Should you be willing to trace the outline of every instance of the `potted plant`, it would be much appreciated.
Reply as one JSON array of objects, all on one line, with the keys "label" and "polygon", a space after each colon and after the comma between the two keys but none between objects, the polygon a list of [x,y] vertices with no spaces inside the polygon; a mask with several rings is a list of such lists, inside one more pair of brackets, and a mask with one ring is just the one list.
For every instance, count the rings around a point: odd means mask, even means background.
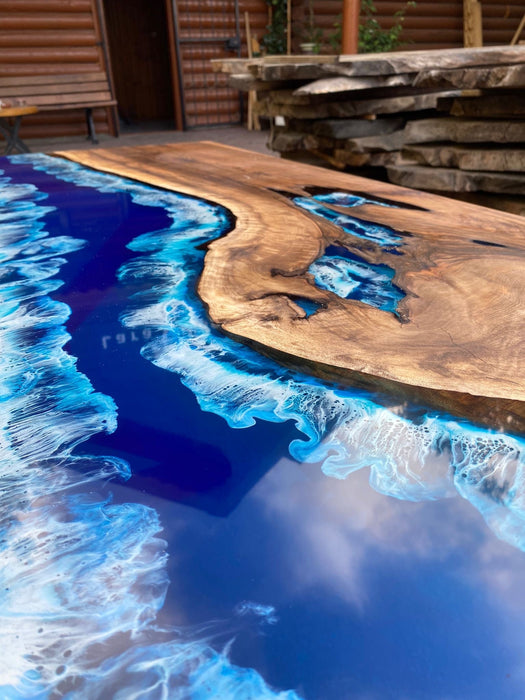
[{"label": "potted plant", "polygon": [[316,26],[313,4],[313,0],[309,0],[308,4],[306,18],[301,33],[301,41],[300,46],[302,53],[309,54],[318,54],[321,48],[321,44],[323,37],[323,33],[320,27]]}]

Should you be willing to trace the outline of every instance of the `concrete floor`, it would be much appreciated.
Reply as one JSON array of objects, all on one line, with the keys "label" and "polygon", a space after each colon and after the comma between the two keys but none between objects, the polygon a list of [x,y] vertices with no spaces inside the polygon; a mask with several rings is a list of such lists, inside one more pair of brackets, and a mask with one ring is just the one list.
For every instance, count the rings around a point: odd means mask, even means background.
[{"label": "concrete floor", "polygon": [[220,126],[201,129],[196,129],[188,131],[176,131],[172,130],[152,131],[143,130],[130,132],[124,132],[117,138],[104,134],[98,135],[99,143],[95,145],[85,137],[66,137],[43,139],[26,139],[25,142],[32,152],[41,152],[48,153],[59,150],[70,150],[114,147],[132,145],[157,144],[200,141],[212,141],[278,157],[278,154],[269,150],[266,145],[269,135],[269,131],[248,131],[244,126]]}]

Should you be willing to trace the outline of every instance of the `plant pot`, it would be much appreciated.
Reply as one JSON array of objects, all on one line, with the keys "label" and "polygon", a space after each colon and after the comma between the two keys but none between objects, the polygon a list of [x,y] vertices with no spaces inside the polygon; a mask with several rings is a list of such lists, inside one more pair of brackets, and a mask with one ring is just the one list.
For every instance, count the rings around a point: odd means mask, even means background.
[{"label": "plant pot", "polygon": [[316,45],[315,42],[305,42],[300,44],[301,53],[311,55],[315,53],[315,49]]}]

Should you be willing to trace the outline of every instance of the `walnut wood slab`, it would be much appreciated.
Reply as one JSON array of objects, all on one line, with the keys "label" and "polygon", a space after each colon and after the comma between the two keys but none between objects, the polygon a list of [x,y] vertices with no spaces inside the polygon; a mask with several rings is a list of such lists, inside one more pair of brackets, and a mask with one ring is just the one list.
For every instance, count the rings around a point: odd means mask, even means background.
[{"label": "walnut wood slab", "polygon": [[[483,421],[491,421],[515,431],[525,430],[525,220],[518,216],[354,176],[307,166],[216,144],[200,143],[62,152],[57,154],[94,168],[214,201],[230,209],[236,220],[231,232],[209,246],[198,290],[213,322],[227,333],[288,364],[311,373],[349,383],[361,382],[380,388],[393,389]],[[385,263],[396,270],[394,282],[407,294],[398,307],[399,316],[318,288],[307,268],[334,241],[373,263]],[[375,244],[353,237],[330,223],[296,207],[289,194],[308,196],[313,188],[344,191],[397,204],[393,208],[369,204],[347,210],[349,215],[404,231],[402,255],[391,255]],[[295,301],[300,298],[316,302],[323,307],[309,317]]]}]

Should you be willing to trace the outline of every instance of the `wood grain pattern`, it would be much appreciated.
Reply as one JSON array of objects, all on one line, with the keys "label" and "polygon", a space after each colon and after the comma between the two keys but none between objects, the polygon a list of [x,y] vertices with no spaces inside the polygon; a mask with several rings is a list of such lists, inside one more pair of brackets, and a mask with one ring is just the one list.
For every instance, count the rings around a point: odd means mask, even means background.
[{"label": "wood grain pattern", "polygon": [[427,167],[413,164],[405,164],[388,167],[388,176],[391,181],[406,187],[424,187],[428,189],[443,192],[473,192],[478,191],[507,194],[525,195],[525,174],[511,172],[469,171],[454,168],[440,167]]},{"label": "wood grain pattern", "polygon": [[415,50],[370,54],[364,54],[339,57],[339,64],[346,64],[346,75],[351,74],[347,71],[356,71],[352,74],[366,74],[371,75],[418,71],[436,67],[445,68],[472,67],[505,63],[509,64],[523,63],[524,57],[523,47],[495,46],[488,46],[483,48],[474,48],[470,50],[463,48],[458,48],[427,50]]},{"label": "wood grain pattern", "polygon": [[420,87],[443,89],[458,87],[466,89],[513,88],[521,88],[525,80],[525,65],[501,65],[479,68],[467,68],[459,70],[436,70],[432,69],[420,72],[414,80],[414,85]]},{"label": "wood grain pattern", "polygon": [[370,115],[393,114],[403,112],[427,110],[436,108],[439,100],[448,99],[458,93],[434,93],[419,95],[411,95],[389,98],[381,98],[362,100],[353,98],[347,100],[337,99],[333,101],[315,102],[307,104],[282,103],[279,99],[279,92],[275,92],[266,97],[259,97],[255,107],[256,111],[261,115],[271,117],[280,115],[286,117],[300,119],[309,119],[313,120],[331,118],[343,118]]},{"label": "wood grain pattern", "polygon": [[368,90],[372,88],[385,88],[403,86],[409,86],[414,84],[415,74],[407,74],[390,75],[385,77],[379,76],[372,76],[357,77],[338,76],[318,79],[296,89],[296,94],[301,95],[318,95],[361,91]]},{"label": "wood grain pattern", "polygon": [[503,118],[523,118],[525,115],[525,95],[523,92],[506,94],[498,91],[496,94],[484,94],[473,97],[464,97],[454,99],[449,111],[451,116],[460,117]]},{"label": "wood grain pattern", "polygon": [[312,80],[337,75],[352,77],[377,76],[392,76],[436,69],[457,69],[505,64],[509,66],[524,63],[525,53],[522,46],[493,46],[483,48],[422,50],[334,56],[270,56],[253,59],[217,59],[213,61],[213,70],[231,74],[249,74],[255,79],[264,81],[303,80]]},{"label": "wood grain pattern", "polygon": [[481,122],[476,120],[464,119],[452,117],[422,119],[409,122],[405,128],[405,143],[421,143],[437,141],[449,141],[461,143],[522,143],[525,139],[525,122],[516,120],[489,120]]},{"label": "wood grain pattern", "polygon": [[449,168],[458,168],[462,170],[477,171],[494,171],[506,174],[510,172],[525,173],[525,149],[519,148],[479,148],[462,145],[439,144],[421,145],[413,145],[404,149],[403,155],[409,160],[426,165]]},{"label": "wood grain pattern", "polygon": [[[225,332],[290,365],[339,381],[392,388],[485,421],[503,422],[508,430],[525,430],[525,322],[524,291],[525,221],[518,217],[421,192],[208,143],[197,143],[58,153],[85,165],[159,186],[216,201],[231,210],[236,219],[232,232],[209,245],[198,290],[212,320]],[[404,322],[392,314],[316,287],[308,268],[334,240],[372,263],[386,263],[396,270],[395,283],[407,293],[397,309]],[[397,204],[397,208],[366,204],[346,212],[361,219],[383,224],[405,233],[401,255],[392,255],[373,244],[344,233],[339,227],[299,209],[284,193],[307,196],[316,187],[352,192]],[[324,307],[309,317],[296,302],[298,298],[311,300]]]}]

